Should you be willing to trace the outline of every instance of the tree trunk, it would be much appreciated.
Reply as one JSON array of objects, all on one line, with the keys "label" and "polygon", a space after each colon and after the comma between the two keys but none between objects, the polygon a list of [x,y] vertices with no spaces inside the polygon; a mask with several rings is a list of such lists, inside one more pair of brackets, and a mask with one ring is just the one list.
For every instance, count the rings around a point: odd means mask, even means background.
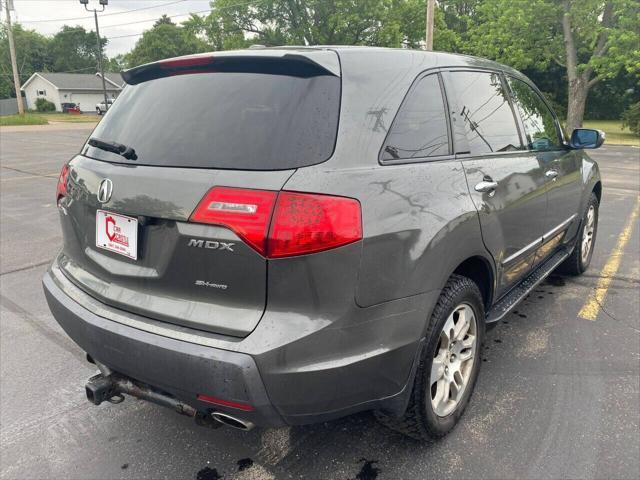
[{"label": "tree trunk", "polygon": [[[567,132],[570,136],[573,129],[582,127],[587,97],[590,88],[598,82],[599,78],[590,65],[580,71],[577,50],[571,20],[571,0],[565,0],[563,4],[564,12],[562,19],[562,25],[565,49],[568,86]],[[598,36],[595,48],[592,57],[601,57],[607,53],[608,30],[605,28]],[[608,1],[605,5],[600,23],[604,27],[610,27],[613,14],[613,2]]]},{"label": "tree trunk", "polygon": [[571,135],[573,129],[582,127],[587,97],[590,87],[589,80],[582,77],[582,76],[578,76],[568,83],[568,101],[566,126],[568,135]]},{"label": "tree trunk", "polygon": [[578,59],[576,46],[570,19],[570,0],[564,1],[564,14],[562,19],[562,23],[566,58],[566,65],[568,81],[568,94],[567,123],[566,127],[568,135],[576,128],[580,128],[582,125],[587,97],[589,89],[592,84],[590,80],[591,74],[591,68],[580,73],[578,69]]}]

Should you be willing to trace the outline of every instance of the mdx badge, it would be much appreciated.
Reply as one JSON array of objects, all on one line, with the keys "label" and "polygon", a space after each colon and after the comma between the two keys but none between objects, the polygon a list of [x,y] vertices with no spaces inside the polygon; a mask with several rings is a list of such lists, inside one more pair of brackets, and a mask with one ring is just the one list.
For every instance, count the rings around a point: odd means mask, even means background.
[{"label": "mdx badge", "polygon": [[189,247],[203,248],[217,250],[224,250],[232,252],[234,251],[232,247],[236,243],[229,243],[217,241],[210,241],[198,239],[190,239],[188,243]]}]

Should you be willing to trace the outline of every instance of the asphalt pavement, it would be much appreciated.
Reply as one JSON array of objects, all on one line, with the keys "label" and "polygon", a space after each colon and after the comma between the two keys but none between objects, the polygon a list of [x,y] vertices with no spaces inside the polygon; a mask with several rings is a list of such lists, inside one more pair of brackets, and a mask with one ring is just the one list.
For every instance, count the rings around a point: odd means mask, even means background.
[{"label": "asphalt pavement", "polygon": [[[193,421],[162,408],[129,398],[120,405],[91,406],[85,399],[83,385],[96,369],[85,361],[83,352],[66,336],[48,311],[40,283],[44,270],[62,245],[55,200],[56,181],[62,164],[78,151],[92,126],[0,130],[0,478],[103,479],[270,479],[274,478],[347,479],[473,478],[478,479],[547,478],[640,479],[640,235],[638,218],[632,216],[640,201],[640,148],[607,145],[593,153],[602,170],[604,191],[596,249],[590,270],[580,278],[552,276],[487,336],[479,381],[470,405],[457,428],[442,441],[426,446],[387,430],[366,413],[312,426],[256,430],[246,433],[227,428],[211,430],[196,426]],[[580,311],[597,298],[595,321],[580,317]],[[613,261],[620,265],[603,287],[602,270]]]}]

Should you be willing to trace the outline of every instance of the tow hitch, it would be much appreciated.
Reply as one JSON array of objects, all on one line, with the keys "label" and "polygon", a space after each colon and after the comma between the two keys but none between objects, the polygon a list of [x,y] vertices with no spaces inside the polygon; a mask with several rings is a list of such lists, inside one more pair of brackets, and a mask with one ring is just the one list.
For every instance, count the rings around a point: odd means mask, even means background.
[{"label": "tow hitch", "polygon": [[112,403],[120,403],[125,400],[123,394],[127,394],[137,398],[151,402],[161,406],[167,407],[183,415],[194,418],[198,425],[214,428],[220,428],[222,424],[211,416],[201,412],[173,397],[147,386],[134,381],[129,378],[111,371],[108,367],[95,362],[101,372],[88,380],[85,386],[86,395],[88,400],[95,405],[99,405],[105,401]]}]

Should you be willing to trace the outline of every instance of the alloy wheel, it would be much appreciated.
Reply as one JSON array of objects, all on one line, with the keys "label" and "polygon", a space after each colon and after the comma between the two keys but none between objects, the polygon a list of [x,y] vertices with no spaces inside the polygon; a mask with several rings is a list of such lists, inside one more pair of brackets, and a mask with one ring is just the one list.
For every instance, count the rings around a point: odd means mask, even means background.
[{"label": "alloy wheel", "polygon": [[473,308],[468,304],[464,303],[457,306],[448,317],[440,334],[438,345],[432,363],[430,382],[430,390],[432,407],[436,415],[444,417],[454,412],[462,398],[469,382],[477,354],[477,321]]},{"label": "alloy wheel", "polygon": [[583,264],[586,264],[593,244],[593,237],[595,229],[595,207],[591,204],[586,216],[585,222],[585,226],[583,232],[581,251],[581,259]]}]

